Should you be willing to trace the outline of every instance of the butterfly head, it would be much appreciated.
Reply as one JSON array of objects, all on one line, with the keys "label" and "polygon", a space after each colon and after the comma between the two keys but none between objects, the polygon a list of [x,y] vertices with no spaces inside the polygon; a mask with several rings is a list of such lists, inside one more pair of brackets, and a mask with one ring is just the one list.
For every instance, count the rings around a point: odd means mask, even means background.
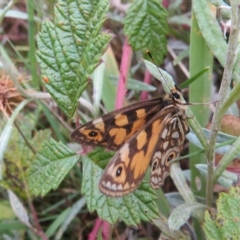
[{"label": "butterfly head", "polygon": [[183,104],[181,100],[181,91],[175,84],[175,88],[172,88],[169,95],[170,97],[173,101],[174,102],[178,104],[183,105]]}]

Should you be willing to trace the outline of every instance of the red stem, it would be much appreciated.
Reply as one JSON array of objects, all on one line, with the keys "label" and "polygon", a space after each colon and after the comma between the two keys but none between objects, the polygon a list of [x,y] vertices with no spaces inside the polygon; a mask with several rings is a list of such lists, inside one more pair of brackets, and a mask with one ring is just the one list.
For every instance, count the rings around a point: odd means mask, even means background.
[{"label": "red stem", "polygon": [[[151,82],[152,77],[149,71],[146,69],[144,79],[144,83],[150,84]],[[148,97],[148,92],[144,91],[142,91],[141,96],[141,100],[146,100]]]},{"label": "red stem", "polygon": [[98,232],[102,224],[102,220],[99,218],[97,218],[95,222],[94,226],[91,232],[88,236],[88,240],[96,240],[97,238]]},{"label": "red stem", "polygon": [[110,239],[111,227],[111,226],[107,221],[103,221],[102,226],[102,236],[104,240],[106,240]]},{"label": "red stem", "polygon": [[115,109],[118,109],[122,107],[123,105],[126,91],[126,87],[128,76],[130,65],[132,57],[132,49],[128,42],[126,38],[124,44],[123,49],[123,51],[120,69],[120,73],[118,81],[117,94],[116,98]]},{"label": "red stem", "polygon": [[163,7],[164,6],[167,10],[169,6],[169,0],[163,0],[162,3]]}]

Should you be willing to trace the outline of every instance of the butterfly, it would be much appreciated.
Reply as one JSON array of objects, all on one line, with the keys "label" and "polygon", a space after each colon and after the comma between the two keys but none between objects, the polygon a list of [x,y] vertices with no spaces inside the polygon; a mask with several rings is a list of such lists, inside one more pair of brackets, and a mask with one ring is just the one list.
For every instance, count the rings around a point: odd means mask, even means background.
[{"label": "butterfly", "polygon": [[153,189],[159,188],[163,184],[165,179],[169,174],[172,160],[178,157],[183,146],[186,134],[190,131],[189,127],[186,121],[186,104],[182,102],[180,98],[181,94],[180,90],[176,87],[163,97],[141,101],[106,114],[99,118],[89,122],[81,126],[72,132],[71,139],[81,144],[104,147],[117,152],[109,162],[104,171],[99,183],[99,188],[102,193],[108,196],[123,196],[132,192],[139,186],[149,165],[151,169],[150,181]]}]

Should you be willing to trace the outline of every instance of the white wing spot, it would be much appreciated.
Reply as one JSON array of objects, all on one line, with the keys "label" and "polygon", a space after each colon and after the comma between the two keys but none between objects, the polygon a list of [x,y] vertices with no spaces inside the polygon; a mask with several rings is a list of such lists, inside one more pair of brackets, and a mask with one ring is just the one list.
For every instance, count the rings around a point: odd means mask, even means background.
[{"label": "white wing spot", "polygon": [[162,133],[161,137],[164,139],[166,138],[168,131],[168,130],[169,129],[165,128]]},{"label": "white wing spot", "polygon": [[163,143],[163,149],[166,150],[169,144],[169,141],[167,141]]},{"label": "white wing spot", "polygon": [[155,153],[153,159],[157,158],[160,159],[161,157],[161,152],[159,151]]},{"label": "white wing spot", "polygon": [[123,188],[122,184],[121,184],[117,186],[117,190],[122,190]]},{"label": "white wing spot", "polygon": [[111,189],[116,191],[117,188],[115,182],[111,187]]},{"label": "white wing spot", "polygon": [[176,130],[172,135],[172,138],[178,139],[179,138],[179,134]]},{"label": "white wing spot", "polygon": [[111,189],[111,184],[109,180],[106,184],[106,188]]},{"label": "white wing spot", "polygon": [[128,149],[129,148],[129,144],[127,143],[125,143],[119,150],[119,152],[121,155],[126,152],[126,147]]}]

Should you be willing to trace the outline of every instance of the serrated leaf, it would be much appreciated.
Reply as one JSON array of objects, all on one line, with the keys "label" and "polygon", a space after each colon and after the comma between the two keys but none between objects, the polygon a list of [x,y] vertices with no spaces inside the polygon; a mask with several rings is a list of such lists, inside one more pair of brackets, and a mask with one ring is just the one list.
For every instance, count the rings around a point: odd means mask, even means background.
[{"label": "serrated leaf", "polygon": [[136,51],[140,49],[144,50],[148,49],[152,53],[154,58],[157,63],[162,62],[163,58],[167,51],[167,40],[166,35],[168,34],[167,13],[160,3],[160,1],[154,0],[135,0],[132,4],[128,10],[124,22],[124,33],[128,36],[129,42]]},{"label": "serrated leaf", "polygon": [[187,222],[188,218],[190,217],[192,212],[196,210],[202,210],[206,208],[204,205],[197,203],[191,203],[193,204],[187,203],[185,203],[175,208],[172,212],[168,220],[169,228],[174,231],[175,230],[179,230],[180,227]]},{"label": "serrated leaf", "polygon": [[217,211],[206,211],[204,216],[205,220],[203,227],[204,231],[206,235],[206,239],[239,239],[240,233],[240,219],[239,221],[240,211],[239,205],[240,199],[240,186],[236,187],[232,187],[228,193],[220,193],[219,198],[217,201]]},{"label": "serrated leaf", "polygon": [[135,225],[139,224],[141,220],[148,221],[158,218],[158,211],[157,206],[154,200],[156,197],[154,190],[150,188],[149,183],[142,183],[138,189],[132,193],[123,197],[108,197],[104,195],[99,191],[98,184],[103,172],[101,168],[94,164],[86,155],[83,159],[83,172],[82,193],[85,194],[86,201],[90,212],[92,212],[96,210],[100,218],[104,219],[113,224],[120,218],[128,225]]},{"label": "serrated leaf", "polygon": [[101,1],[96,0],[92,1],[76,0],[59,0],[54,9],[55,18],[53,22],[49,21],[45,21],[39,34],[37,39],[38,47],[37,56],[42,72],[43,83],[53,98],[64,112],[71,118],[77,106],[78,100],[82,92],[86,87],[88,83],[87,79],[100,62],[100,58],[102,54],[106,49],[109,42],[112,37],[109,33],[99,33],[100,29],[105,18],[109,5],[109,1],[105,0]]},{"label": "serrated leaf", "polygon": [[47,193],[52,189],[56,189],[69,171],[79,159],[79,156],[77,155],[60,142],[58,144],[55,140],[51,139],[44,143],[42,149],[37,153],[35,162],[30,166],[28,173],[28,178],[29,188],[31,192],[35,195],[39,195],[43,196]]},{"label": "serrated leaf", "polygon": [[96,148],[92,151],[93,152],[88,153],[88,157],[96,164],[101,168],[104,169],[108,163],[110,159],[114,156],[115,153],[110,151],[104,151],[102,148],[98,147]]}]

